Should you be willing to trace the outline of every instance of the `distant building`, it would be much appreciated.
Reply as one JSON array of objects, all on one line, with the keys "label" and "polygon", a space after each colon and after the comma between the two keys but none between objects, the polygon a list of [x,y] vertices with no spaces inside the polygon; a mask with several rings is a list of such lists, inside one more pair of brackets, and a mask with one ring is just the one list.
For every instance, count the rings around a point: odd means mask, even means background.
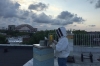
[{"label": "distant building", "polygon": [[70,34],[68,35],[72,34],[72,31],[71,30],[67,30],[67,34]]},{"label": "distant building", "polygon": [[22,42],[23,37],[11,37],[7,38],[7,39],[10,44],[19,44],[23,42],[23,40]]},{"label": "distant building", "polygon": [[96,32],[87,32],[87,34],[95,35],[96,34],[100,34],[100,31]]},{"label": "distant building", "polygon": [[37,31],[37,28],[33,28],[33,27],[27,24],[24,24],[17,26],[16,29],[17,30],[20,32],[28,32],[32,33]]},{"label": "distant building", "polygon": [[34,28],[30,25],[26,24],[21,24],[23,25],[14,26],[16,25],[8,25],[8,30],[13,30],[11,31],[18,30],[20,32],[29,32],[30,33],[37,32],[37,28]]},{"label": "distant building", "polygon": [[6,33],[2,33],[0,32],[1,35],[6,35],[4,36],[8,35]]},{"label": "distant building", "polygon": [[13,30],[14,32],[15,28],[15,25],[8,25],[8,30]]}]

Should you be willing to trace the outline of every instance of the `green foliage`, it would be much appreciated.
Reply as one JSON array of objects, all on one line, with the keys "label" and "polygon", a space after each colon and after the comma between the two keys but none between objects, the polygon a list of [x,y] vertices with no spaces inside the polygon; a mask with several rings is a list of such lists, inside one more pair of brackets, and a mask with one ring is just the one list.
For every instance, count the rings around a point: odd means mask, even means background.
[{"label": "green foliage", "polygon": [[86,34],[88,33],[84,30],[75,30],[74,32],[73,30],[74,38],[74,45],[80,45],[85,44],[83,45],[87,44],[88,46],[89,41],[85,42],[85,41],[89,39],[88,37],[90,36]]},{"label": "green foliage", "polygon": [[[47,30],[43,31],[37,31],[35,34],[34,32],[30,38],[29,42],[27,42],[27,44],[38,44],[40,40],[44,40],[44,37],[47,37],[47,39],[49,34],[54,34],[56,32],[53,30]],[[25,44],[26,44],[26,43],[25,43]]]},{"label": "green foliage", "polygon": [[9,30],[5,31],[7,32],[7,35],[18,37],[17,36],[29,35],[29,33],[25,32],[20,32],[17,30],[13,31]]},{"label": "green foliage", "polygon": [[82,31],[78,30],[73,32],[74,34],[74,39],[73,37],[74,41],[74,45],[79,45],[88,46],[92,46],[99,45],[99,41],[94,41],[95,38],[100,38],[100,34],[98,33],[96,33],[92,34],[85,31]]},{"label": "green foliage", "polygon": [[7,30],[0,30],[1,33],[7,33]]},{"label": "green foliage", "polygon": [[[45,31],[43,31],[41,30],[41,31],[37,31],[36,33],[27,33],[27,32],[20,32],[16,30],[15,31],[11,31],[11,30],[2,30],[2,31],[0,31],[0,32],[7,33],[7,35],[9,35],[9,36],[15,36],[16,38],[17,36],[24,36],[24,35],[27,35],[30,36],[30,39],[28,41],[25,41],[22,44],[36,44],[39,43],[40,40],[44,40],[44,37],[47,37],[47,39],[49,34],[53,34],[54,35],[55,34],[55,30],[45,30]],[[3,43],[2,41],[1,43]],[[3,40],[5,40],[3,39]],[[3,37],[2,37],[3,38]]]},{"label": "green foliage", "polygon": [[6,36],[0,34],[0,44],[7,44],[8,40],[6,40]]},{"label": "green foliage", "polygon": [[84,34],[88,33],[84,30],[77,30],[73,31],[73,34]]}]

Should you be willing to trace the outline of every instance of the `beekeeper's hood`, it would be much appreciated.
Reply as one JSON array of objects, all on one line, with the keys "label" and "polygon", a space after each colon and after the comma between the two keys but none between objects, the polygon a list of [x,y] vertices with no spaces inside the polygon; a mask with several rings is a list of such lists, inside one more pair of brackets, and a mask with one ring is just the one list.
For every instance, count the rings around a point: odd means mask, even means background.
[{"label": "beekeeper's hood", "polygon": [[60,38],[64,36],[65,38],[67,35],[67,33],[65,27],[61,27],[57,29],[56,32],[57,36]]}]

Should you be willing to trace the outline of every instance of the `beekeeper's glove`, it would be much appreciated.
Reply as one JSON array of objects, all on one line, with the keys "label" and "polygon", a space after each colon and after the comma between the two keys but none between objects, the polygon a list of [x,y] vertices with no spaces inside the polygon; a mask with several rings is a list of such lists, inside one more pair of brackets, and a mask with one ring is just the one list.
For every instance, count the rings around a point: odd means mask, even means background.
[{"label": "beekeeper's glove", "polygon": [[56,49],[56,47],[55,43],[53,43],[49,46],[52,47],[54,49]]},{"label": "beekeeper's glove", "polygon": [[53,40],[53,43],[57,44],[57,41],[55,40]]}]

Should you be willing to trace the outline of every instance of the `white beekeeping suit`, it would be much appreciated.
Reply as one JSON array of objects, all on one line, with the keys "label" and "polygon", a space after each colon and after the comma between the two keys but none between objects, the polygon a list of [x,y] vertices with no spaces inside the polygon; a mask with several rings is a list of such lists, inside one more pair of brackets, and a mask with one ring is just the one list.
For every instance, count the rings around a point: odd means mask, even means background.
[{"label": "white beekeeping suit", "polygon": [[57,44],[54,40],[54,43],[50,46],[55,49],[55,56],[61,58],[67,58],[69,56],[70,52],[68,41],[67,36],[66,38],[67,34],[66,29],[63,27],[61,27],[57,29],[56,32],[56,33],[59,38]]}]

